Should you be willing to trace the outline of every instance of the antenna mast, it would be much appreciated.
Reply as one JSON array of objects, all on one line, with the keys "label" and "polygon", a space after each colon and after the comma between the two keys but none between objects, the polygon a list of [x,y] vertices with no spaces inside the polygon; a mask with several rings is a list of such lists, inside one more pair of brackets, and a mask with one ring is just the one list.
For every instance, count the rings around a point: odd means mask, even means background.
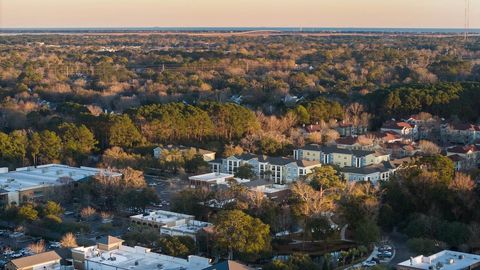
[{"label": "antenna mast", "polygon": [[466,42],[468,39],[468,34],[470,26],[470,0],[465,0],[465,22],[464,41]]}]

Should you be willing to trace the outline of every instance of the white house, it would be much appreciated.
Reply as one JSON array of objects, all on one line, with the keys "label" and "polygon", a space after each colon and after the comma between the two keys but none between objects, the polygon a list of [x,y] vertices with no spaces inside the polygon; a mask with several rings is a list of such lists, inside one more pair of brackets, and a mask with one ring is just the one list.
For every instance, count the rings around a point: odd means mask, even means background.
[{"label": "white house", "polygon": [[381,128],[381,132],[392,132],[397,134],[401,136],[405,139],[412,140],[416,140],[418,137],[418,128],[416,125],[412,125],[408,123],[400,121],[392,121],[394,120],[385,122]]}]

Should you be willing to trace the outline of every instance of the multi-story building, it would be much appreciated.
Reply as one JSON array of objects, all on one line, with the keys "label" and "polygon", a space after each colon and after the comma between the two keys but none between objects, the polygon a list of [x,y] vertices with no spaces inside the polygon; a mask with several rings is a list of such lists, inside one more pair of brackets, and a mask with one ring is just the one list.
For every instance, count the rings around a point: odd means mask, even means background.
[{"label": "multi-story building", "polygon": [[334,129],[341,135],[339,136],[345,137],[356,136],[366,134],[368,131],[368,127],[363,125],[355,125],[351,123],[341,123]]},{"label": "multi-story building", "polygon": [[294,158],[300,160],[317,161],[323,164],[334,165],[340,167],[363,167],[374,164],[379,164],[380,162],[387,161],[390,159],[388,154],[384,154],[376,151],[368,150],[362,150],[350,149],[328,146],[323,146],[312,144],[298,149],[294,150]]},{"label": "multi-story building", "polygon": [[440,130],[440,135],[442,143],[447,144],[445,143],[461,144],[465,145],[474,143],[478,140],[480,140],[480,126],[471,124],[442,124]]},{"label": "multi-story building", "polygon": [[34,167],[28,167],[18,168],[14,171],[9,172],[7,167],[0,169],[0,203],[7,204],[19,204],[24,202],[37,201],[43,200],[55,187],[67,184],[73,182],[80,181],[99,174],[114,177],[121,177],[121,174],[107,170],[88,167],[79,167],[79,168],[56,164],[50,164]]},{"label": "multi-story building", "polygon": [[201,270],[211,267],[210,259],[203,257],[191,255],[184,259],[151,252],[148,248],[138,246],[132,247],[123,245],[123,240],[112,236],[101,238],[96,245],[88,247],[78,247],[72,249],[72,256],[75,269],[82,270],[137,270],[168,269],[178,269]]},{"label": "multi-story building", "polygon": [[418,128],[416,125],[412,125],[406,122],[398,121],[397,121],[391,120],[393,121],[388,121],[383,124],[381,128],[381,132],[391,132],[395,133],[399,135],[403,138],[407,140],[417,140],[418,138]]},{"label": "multi-story building", "polygon": [[322,163],[339,167],[339,171],[347,181],[370,181],[374,183],[380,180],[388,180],[391,175],[395,172],[395,166],[390,163],[390,155],[375,151],[367,150],[348,149],[335,147],[315,145],[308,145],[302,148],[294,150],[294,156],[295,158],[318,161]]},{"label": "multi-story building", "polygon": [[370,142],[366,143],[362,143],[359,138],[360,137],[353,137],[349,136],[351,137],[342,137],[336,140],[335,141],[335,145],[337,148],[341,148],[353,150],[370,150],[374,149],[375,145],[374,146],[373,140]]},{"label": "multi-story building", "polygon": [[455,168],[459,170],[465,170],[477,168],[477,167],[480,162],[480,151],[477,146],[473,145],[468,145],[464,146],[457,146],[451,147],[446,149],[446,155],[449,157],[454,157],[451,159],[455,162],[459,162],[460,166]]},{"label": "multi-story building", "polygon": [[196,239],[197,234],[200,230],[213,225],[210,223],[195,220],[195,216],[161,210],[157,210],[144,214],[135,215],[130,217],[131,222],[140,225],[147,226],[158,229],[161,234],[175,236],[188,236]]},{"label": "multi-story building", "polygon": [[210,163],[214,172],[218,172],[230,174],[234,174],[240,166],[247,164],[252,166],[253,171],[258,178],[271,180],[278,184],[284,184],[293,182],[311,172],[316,167],[321,166],[320,162],[315,160],[309,160],[295,159],[280,157],[271,157],[263,155],[245,154],[232,156],[219,160]]},{"label": "multi-story building", "polygon": [[394,174],[397,168],[390,162],[385,161],[378,164],[371,165],[364,167],[345,167],[341,169],[341,173],[345,179],[352,182],[363,181],[369,181],[375,184],[379,181],[384,181],[389,180],[390,176]]}]

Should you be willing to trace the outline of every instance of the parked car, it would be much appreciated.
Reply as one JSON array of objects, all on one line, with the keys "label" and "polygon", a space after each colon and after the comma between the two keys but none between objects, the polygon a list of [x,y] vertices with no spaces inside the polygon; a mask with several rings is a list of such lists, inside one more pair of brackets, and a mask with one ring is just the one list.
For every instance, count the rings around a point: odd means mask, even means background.
[{"label": "parked car", "polygon": [[49,247],[53,249],[55,248],[59,248],[61,247],[61,243],[59,242],[55,242],[53,241],[49,243]]},{"label": "parked car", "polygon": [[389,251],[385,251],[381,253],[385,256],[385,257],[390,258],[393,256],[393,252]]},{"label": "parked car", "polygon": [[15,253],[13,250],[8,249],[4,251],[3,254],[3,255],[8,256],[10,256]]},{"label": "parked car", "polygon": [[377,262],[373,260],[368,260],[370,261],[364,261],[362,264],[363,267],[372,267],[378,264],[377,263]]},{"label": "parked car", "polygon": [[18,252],[16,253],[14,253],[9,256],[12,258],[19,258],[25,255],[21,254],[23,253]]},{"label": "parked car", "polygon": [[384,245],[378,248],[379,253],[380,252],[389,251],[389,252],[393,252],[393,248],[391,246],[387,245]]},{"label": "parked car", "polygon": [[14,232],[10,234],[9,237],[12,238],[18,238],[24,236],[24,233],[20,232]]}]

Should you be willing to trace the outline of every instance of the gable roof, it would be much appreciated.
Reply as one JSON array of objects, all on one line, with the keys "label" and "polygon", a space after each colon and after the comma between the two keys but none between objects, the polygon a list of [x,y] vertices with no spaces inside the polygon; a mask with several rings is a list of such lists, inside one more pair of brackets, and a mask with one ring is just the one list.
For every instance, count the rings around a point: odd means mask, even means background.
[{"label": "gable roof", "polygon": [[478,148],[474,145],[469,145],[465,146],[455,146],[447,149],[447,152],[454,153],[466,154],[471,151],[473,152],[477,152],[478,150]]},{"label": "gable roof", "polygon": [[336,144],[345,145],[353,145],[359,143],[358,141],[358,137],[353,137],[349,136],[351,137],[343,137],[336,140]]},{"label": "gable roof", "polygon": [[466,159],[457,154],[454,154],[447,157],[454,162],[457,162],[465,160]]},{"label": "gable roof", "polygon": [[306,131],[309,133],[316,132],[322,130],[322,126],[320,125],[309,125],[305,127]]},{"label": "gable roof", "polygon": [[473,131],[480,131],[480,126],[475,125],[471,124],[459,123],[451,123],[453,124],[449,124],[449,127],[454,130]]},{"label": "gable roof", "polygon": [[41,253],[34,255],[17,259],[11,260],[11,263],[17,267],[18,268],[24,268],[31,267],[37,265],[61,260],[61,257],[54,251],[51,251],[47,252]]},{"label": "gable roof", "polygon": [[405,122],[387,121],[382,126],[382,128],[387,129],[401,130],[405,128],[412,129],[410,128],[414,128],[410,124]]},{"label": "gable roof", "polygon": [[206,270],[251,270],[254,268],[251,268],[242,264],[236,262],[234,261],[228,260],[216,264],[207,268],[203,269]]},{"label": "gable roof", "polygon": [[123,243],[124,241],[124,240],[108,235],[110,236],[105,236],[100,238],[97,242],[99,244],[111,245],[119,243]]},{"label": "gable roof", "polygon": [[389,170],[395,169],[395,165],[394,165],[390,162],[381,162],[383,163],[366,166],[358,168],[359,167],[345,167],[341,168],[341,172],[352,173],[359,174],[363,174],[365,175],[374,173],[379,172],[381,173],[391,171]]}]

